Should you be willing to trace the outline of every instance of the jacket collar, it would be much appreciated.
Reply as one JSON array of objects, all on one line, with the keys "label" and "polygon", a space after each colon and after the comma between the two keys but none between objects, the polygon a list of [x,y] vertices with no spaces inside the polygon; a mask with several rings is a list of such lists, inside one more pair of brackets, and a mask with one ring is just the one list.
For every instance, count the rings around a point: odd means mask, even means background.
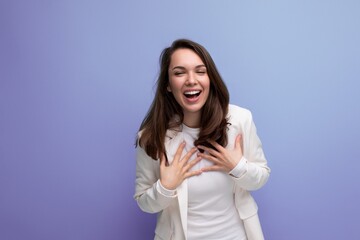
[{"label": "jacket collar", "polygon": [[[187,237],[187,221],[188,199],[188,192],[187,179],[185,179],[182,183],[177,189],[177,197],[179,205],[180,215],[182,226],[184,233],[186,239]],[[170,165],[180,144],[180,143],[184,141],[184,137],[180,127],[179,129],[171,130],[167,130],[165,144],[165,148],[168,160]]]}]

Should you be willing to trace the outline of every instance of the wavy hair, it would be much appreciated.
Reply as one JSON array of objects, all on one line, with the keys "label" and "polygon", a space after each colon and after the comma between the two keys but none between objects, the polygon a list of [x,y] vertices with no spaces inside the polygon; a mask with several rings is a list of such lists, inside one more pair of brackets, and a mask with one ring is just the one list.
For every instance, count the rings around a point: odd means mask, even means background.
[{"label": "wavy hair", "polygon": [[194,143],[195,146],[202,145],[212,147],[207,140],[213,140],[223,146],[227,146],[227,131],[228,121],[227,116],[229,101],[229,95],[228,90],[217,69],[215,64],[207,50],[199,44],[187,39],[179,39],[173,42],[171,46],[164,49],[160,56],[160,72],[157,81],[157,86],[155,96],[151,105],[146,115],[139,128],[140,133],[137,142],[145,151],[149,156],[155,160],[165,153],[165,138],[167,129],[176,129],[182,124],[184,115],[181,107],[177,102],[171,92],[167,91],[169,83],[169,76],[168,71],[170,64],[172,54],[178,49],[189,49],[195,52],[201,59],[206,67],[210,82],[210,89],[208,98],[202,109],[201,115],[200,130],[198,138]]}]

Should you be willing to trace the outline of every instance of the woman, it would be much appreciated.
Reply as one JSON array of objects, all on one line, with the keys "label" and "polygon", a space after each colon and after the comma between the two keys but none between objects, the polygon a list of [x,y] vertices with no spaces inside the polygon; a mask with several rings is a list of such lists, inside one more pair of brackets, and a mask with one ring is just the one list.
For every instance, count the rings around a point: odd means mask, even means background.
[{"label": "woman", "polygon": [[219,239],[223,240],[264,239],[257,213],[257,206],[249,191],[262,187],[266,182],[270,173],[251,114],[248,110],[230,104],[228,91],[211,57],[204,47],[190,40],[182,39],[175,41],[171,46],[163,50],[160,60],[161,67],[154,100],[140,127],[137,142],[136,188],[134,197],[143,211],[150,213],[158,213],[157,225],[155,231],[155,239],[174,239],[178,240],[189,239]]}]

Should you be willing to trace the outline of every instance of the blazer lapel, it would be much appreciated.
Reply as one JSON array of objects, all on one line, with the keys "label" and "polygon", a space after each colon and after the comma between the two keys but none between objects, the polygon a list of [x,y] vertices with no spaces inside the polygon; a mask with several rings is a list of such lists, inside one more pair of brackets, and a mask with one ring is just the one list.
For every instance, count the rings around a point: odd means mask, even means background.
[{"label": "blazer lapel", "polygon": [[[188,199],[188,192],[187,179],[185,179],[182,183],[177,189],[177,193],[180,213],[181,222],[185,237],[186,239],[187,237],[187,221]],[[169,164],[171,164],[175,155],[176,151],[180,144],[184,139],[182,132],[174,130],[168,130],[166,136],[165,145],[166,153],[168,158]],[[183,155],[186,154],[183,151]]]},{"label": "blazer lapel", "polygon": [[186,239],[187,237],[187,220],[188,198],[187,179],[185,179],[181,185],[177,188],[177,191],[179,206],[181,221],[185,237]]}]

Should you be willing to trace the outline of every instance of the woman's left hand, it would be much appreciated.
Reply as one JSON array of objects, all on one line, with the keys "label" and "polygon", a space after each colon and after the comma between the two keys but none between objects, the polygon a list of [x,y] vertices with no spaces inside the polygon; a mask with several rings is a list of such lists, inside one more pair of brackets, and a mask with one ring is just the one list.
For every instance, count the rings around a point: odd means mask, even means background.
[{"label": "woman's left hand", "polygon": [[197,146],[200,149],[205,151],[202,153],[198,153],[198,156],[208,160],[214,163],[214,165],[202,168],[201,171],[224,171],[228,173],[235,168],[241,159],[243,155],[242,148],[242,137],[239,133],[235,140],[235,145],[233,150],[229,150],[223,147],[215,141],[209,141],[210,144],[213,145],[216,150],[201,145]]}]

